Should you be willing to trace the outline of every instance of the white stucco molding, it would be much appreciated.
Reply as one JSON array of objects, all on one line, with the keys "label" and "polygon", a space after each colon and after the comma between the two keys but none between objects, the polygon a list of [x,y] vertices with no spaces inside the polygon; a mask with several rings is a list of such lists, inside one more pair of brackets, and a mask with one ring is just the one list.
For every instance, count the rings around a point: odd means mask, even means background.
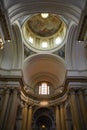
[{"label": "white stucco molding", "polygon": [[84,70],[67,70],[67,76],[76,76],[79,77],[77,76],[87,77],[87,70],[86,69]]},{"label": "white stucco molding", "polygon": [[71,20],[76,22],[77,24],[80,17],[81,12],[80,8],[77,7],[73,5],[67,3],[63,3],[55,1],[49,1],[51,2],[45,1],[31,1],[33,2],[29,1],[31,2],[23,1],[25,2],[18,2],[11,6],[7,9],[9,17],[11,21],[12,24],[15,20],[17,20],[22,16],[23,16],[36,13],[45,12],[53,13],[57,14],[56,13],[60,15],[63,15],[71,19]]}]

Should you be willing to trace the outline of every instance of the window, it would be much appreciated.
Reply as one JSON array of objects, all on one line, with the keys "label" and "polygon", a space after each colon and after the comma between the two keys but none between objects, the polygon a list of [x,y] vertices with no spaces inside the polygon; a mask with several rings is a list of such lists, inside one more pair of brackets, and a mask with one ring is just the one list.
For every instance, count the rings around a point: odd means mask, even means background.
[{"label": "window", "polygon": [[47,42],[42,42],[42,48],[47,48]]},{"label": "window", "polygon": [[49,87],[46,82],[45,82],[41,83],[41,85],[39,87],[39,94],[45,95],[43,94],[49,94],[50,92]]},{"label": "window", "polygon": [[30,41],[28,42],[33,43],[33,39],[30,35],[29,40]]},{"label": "window", "polygon": [[3,41],[1,37],[0,38],[0,49],[3,49]]}]

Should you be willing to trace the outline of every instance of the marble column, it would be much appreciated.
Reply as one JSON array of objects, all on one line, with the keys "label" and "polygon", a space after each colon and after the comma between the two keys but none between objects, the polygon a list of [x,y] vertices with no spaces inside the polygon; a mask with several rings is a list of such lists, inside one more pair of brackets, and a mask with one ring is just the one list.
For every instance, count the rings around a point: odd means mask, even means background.
[{"label": "marble column", "polygon": [[18,102],[18,94],[17,96],[18,92],[18,89],[14,88],[16,89],[13,89],[12,96],[11,105],[10,103],[10,108],[9,112],[8,119],[6,126],[6,130],[14,130],[15,123],[16,119],[17,108]]},{"label": "marble column", "polygon": [[65,117],[64,108],[64,104],[63,102],[60,106],[60,112],[61,118],[60,116],[61,122],[61,130],[66,130],[66,128]]},{"label": "marble column", "polygon": [[66,130],[69,130],[69,122],[70,120],[67,114],[67,108],[64,107],[65,120]]},{"label": "marble column", "polygon": [[56,130],[61,130],[60,125],[61,125],[60,122],[60,107],[58,106],[56,106]]},{"label": "marble column", "polygon": [[22,110],[22,126],[21,130],[27,130],[27,120],[28,108],[27,104],[25,102],[25,104]]},{"label": "marble column", "polygon": [[2,107],[0,115],[0,130],[2,129],[2,127],[4,120],[5,116],[8,103],[9,97],[9,92],[10,94],[9,89],[7,89],[6,91],[5,89],[5,94],[4,101],[2,105]]},{"label": "marble column", "polygon": [[28,110],[28,119],[27,126],[27,130],[32,130],[32,107],[30,106]]},{"label": "marble column", "polygon": [[79,100],[81,111],[83,118],[85,126],[85,129],[87,129],[87,111],[86,106],[84,100],[83,94],[81,90],[79,90],[78,93],[79,96]]},{"label": "marble column", "polygon": [[78,107],[76,101],[76,97],[75,92],[76,91],[72,90],[70,92],[70,104],[72,117],[73,119],[72,118],[73,122],[73,127],[74,125],[76,130],[81,130],[81,124],[79,116]]}]

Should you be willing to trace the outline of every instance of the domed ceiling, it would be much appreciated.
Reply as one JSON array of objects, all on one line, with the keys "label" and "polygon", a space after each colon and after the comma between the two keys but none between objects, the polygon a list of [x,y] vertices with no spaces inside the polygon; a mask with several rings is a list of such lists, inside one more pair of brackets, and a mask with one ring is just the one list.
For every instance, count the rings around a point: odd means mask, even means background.
[{"label": "domed ceiling", "polygon": [[[32,96],[32,99],[39,101],[45,98],[51,100],[52,97],[55,98],[57,94],[58,95],[62,94],[64,90],[64,86],[63,85],[65,81],[66,75],[66,68],[65,63],[62,58],[51,53],[61,48],[62,48],[65,43],[66,35],[67,31],[67,27],[62,17],[57,15],[58,14],[44,13],[39,13],[37,14],[31,15],[27,17],[24,18],[23,22],[21,22],[22,27],[22,31],[24,43],[31,51],[37,52],[37,53],[30,56],[25,59],[23,67],[23,78],[25,86],[22,89],[22,91],[30,100]],[[47,93],[45,93],[46,91],[42,92],[43,91],[39,88],[43,88],[44,84],[47,89]],[[40,54],[37,54],[39,53],[40,51]]]},{"label": "domed ceiling", "polygon": [[24,42],[28,48],[32,49],[37,52],[40,51],[38,52],[46,51],[50,51],[61,48],[64,44],[64,40],[66,36],[67,29],[66,25],[62,19],[57,15],[56,14],[42,13],[38,13],[40,14],[35,14],[29,17],[24,23],[22,27],[22,30],[24,38]]}]

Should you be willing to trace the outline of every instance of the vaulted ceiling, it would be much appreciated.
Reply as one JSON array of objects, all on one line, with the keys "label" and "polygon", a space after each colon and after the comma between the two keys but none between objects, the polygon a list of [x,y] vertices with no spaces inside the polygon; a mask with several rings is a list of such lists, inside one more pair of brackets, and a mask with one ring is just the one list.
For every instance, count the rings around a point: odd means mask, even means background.
[{"label": "vaulted ceiling", "polygon": [[[52,1],[46,0],[36,0],[38,1],[32,0],[1,0],[0,5],[1,5],[1,17],[2,21],[4,21],[0,23],[4,27],[0,26],[0,31],[1,29],[0,35],[2,38],[4,42],[4,48],[0,53],[1,57],[0,62],[0,70],[2,73],[2,75],[6,75],[12,76],[14,75],[23,76],[24,86],[22,89],[22,94],[33,97],[32,96],[34,93],[34,88],[36,84],[42,81],[46,81],[51,83],[54,88],[55,92],[50,96],[54,96],[56,97],[58,93],[62,93],[65,87],[64,83],[68,76],[82,76],[85,74],[84,70],[87,69],[86,65],[87,63],[85,61],[86,57],[84,49],[84,43],[80,44],[78,42],[78,30],[81,16],[86,4],[86,0],[78,0],[80,1],[72,0],[54,0],[56,1],[50,0]],[[6,25],[5,22],[7,22],[7,30],[6,37],[4,34],[5,30],[4,25]],[[84,72],[79,73],[79,70],[81,70]],[[5,16],[5,21],[4,19],[2,16]],[[59,87],[60,89],[62,91],[59,91]]]}]

